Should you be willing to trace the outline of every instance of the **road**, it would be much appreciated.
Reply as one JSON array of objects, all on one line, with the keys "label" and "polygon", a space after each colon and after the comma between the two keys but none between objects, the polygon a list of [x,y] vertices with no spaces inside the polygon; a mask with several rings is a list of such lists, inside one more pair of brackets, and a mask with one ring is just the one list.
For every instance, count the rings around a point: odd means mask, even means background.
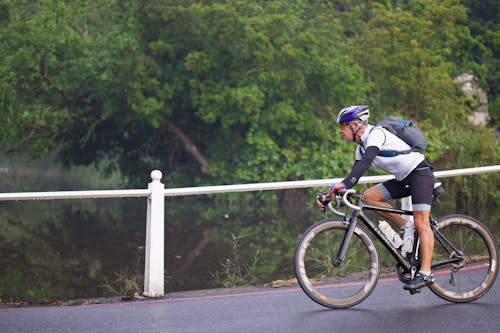
[{"label": "road", "polygon": [[184,333],[213,332],[221,333],[246,332],[278,333],[287,332],[343,332],[368,332],[372,333],[409,332],[443,333],[474,332],[500,332],[500,286],[498,280],[488,294],[469,304],[453,304],[440,299],[427,289],[414,296],[402,290],[402,284],[394,279],[381,279],[373,294],[362,303],[352,308],[343,310],[332,310],[324,308],[309,300],[299,288],[244,288],[228,290],[224,289],[170,294],[161,299],[76,306],[55,306],[0,309],[0,332],[154,332]]}]

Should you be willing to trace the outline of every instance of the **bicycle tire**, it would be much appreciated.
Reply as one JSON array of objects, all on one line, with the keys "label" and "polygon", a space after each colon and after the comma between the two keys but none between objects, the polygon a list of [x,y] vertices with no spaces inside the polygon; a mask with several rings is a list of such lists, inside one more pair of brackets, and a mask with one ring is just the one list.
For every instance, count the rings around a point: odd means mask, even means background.
[{"label": "bicycle tire", "polygon": [[[464,215],[449,215],[437,220],[437,229],[463,254],[464,259],[458,263],[444,266],[437,269],[433,268],[433,272],[436,282],[428,287],[438,296],[448,301],[458,303],[465,303],[470,302],[484,295],[494,285],[498,272],[498,254],[494,239],[488,229],[475,219]],[[441,260],[450,258],[451,254],[436,239],[433,255],[433,267]]]},{"label": "bicycle tire", "polygon": [[343,264],[336,268],[332,263],[336,256],[348,226],[339,220],[324,220],[316,223],[308,228],[300,238],[296,248],[294,260],[295,273],[300,286],[307,296],[317,303],[329,308],[347,308],[358,304],[371,294],[377,283],[379,275],[379,255],[374,243],[367,233],[359,227],[355,229],[344,260]]}]

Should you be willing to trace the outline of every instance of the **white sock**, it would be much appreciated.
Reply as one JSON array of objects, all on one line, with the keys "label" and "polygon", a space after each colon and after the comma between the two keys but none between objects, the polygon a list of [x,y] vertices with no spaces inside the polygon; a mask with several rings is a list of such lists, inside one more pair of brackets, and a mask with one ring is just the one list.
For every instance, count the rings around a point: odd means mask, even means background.
[{"label": "white sock", "polygon": [[424,271],[420,270],[419,272],[421,275],[430,276],[431,274],[431,272],[429,271]]}]

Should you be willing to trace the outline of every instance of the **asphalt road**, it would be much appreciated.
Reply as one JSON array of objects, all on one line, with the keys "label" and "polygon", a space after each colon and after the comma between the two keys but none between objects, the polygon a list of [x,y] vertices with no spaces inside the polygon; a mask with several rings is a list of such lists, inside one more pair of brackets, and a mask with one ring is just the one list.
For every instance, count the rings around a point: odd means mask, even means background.
[{"label": "asphalt road", "polygon": [[395,332],[457,333],[462,332],[500,332],[500,284],[498,280],[489,293],[474,302],[465,304],[453,304],[440,299],[427,289],[416,295],[411,295],[402,289],[402,284],[394,279],[382,279],[373,293],[362,303],[352,308],[343,310],[332,310],[324,308],[309,300],[299,288],[246,288],[230,290],[216,290],[170,294],[161,299],[78,306],[56,306],[13,308],[0,309],[0,332],[164,332],[177,333],[218,332],[260,332],[270,333],[285,332],[341,332],[345,333],[358,332],[382,333]]}]

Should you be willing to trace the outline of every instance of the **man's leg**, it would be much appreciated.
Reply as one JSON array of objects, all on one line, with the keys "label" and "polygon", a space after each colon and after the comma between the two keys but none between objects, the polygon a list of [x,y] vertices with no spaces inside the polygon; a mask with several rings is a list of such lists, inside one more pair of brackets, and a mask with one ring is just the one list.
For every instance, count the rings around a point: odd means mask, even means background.
[{"label": "man's leg", "polygon": [[[393,207],[387,202],[383,193],[378,186],[373,186],[365,191],[363,197],[363,201],[371,205],[381,206],[386,207]],[[382,212],[377,211],[377,214],[401,227],[405,226],[407,222],[401,215],[392,213]]]},{"label": "man's leg", "polygon": [[413,280],[403,287],[413,293],[423,287],[433,283],[434,279],[431,273],[431,265],[434,246],[434,236],[429,222],[429,218],[432,201],[432,196],[435,179],[431,167],[416,168],[410,175],[411,179],[411,192],[412,198],[414,223],[420,239],[420,270]]},{"label": "man's leg", "polygon": [[411,281],[403,287],[405,290],[409,290],[413,293],[418,292],[421,288],[431,284],[434,282],[434,278],[431,273],[431,266],[434,244],[434,236],[429,223],[429,211],[424,211],[420,210],[413,213],[415,226],[420,238],[420,252],[421,250],[420,262],[421,266],[419,271]]},{"label": "man's leg", "polygon": [[434,246],[434,236],[432,231],[430,227],[429,218],[430,213],[427,211],[420,210],[418,211],[414,211],[413,214],[415,227],[418,233],[420,240],[421,259],[420,260],[421,266],[420,271],[431,272],[431,265],[432,257]]}]

